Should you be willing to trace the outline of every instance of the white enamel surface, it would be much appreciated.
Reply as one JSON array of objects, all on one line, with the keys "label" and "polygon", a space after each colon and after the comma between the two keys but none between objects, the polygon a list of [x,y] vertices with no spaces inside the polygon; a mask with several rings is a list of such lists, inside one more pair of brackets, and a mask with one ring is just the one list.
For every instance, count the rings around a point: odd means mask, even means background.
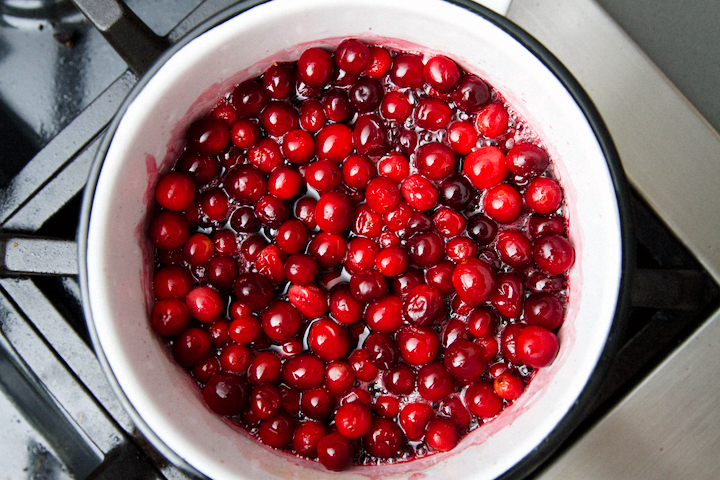
[{"label": "white enamel surface", "polygon": [[180,458],[211,478],[235,479],[288,478],[329,478],[338,476],[310,462],[295,459],[263,447],[207,410],[188,376],[175,365],[148,327],[145,299],[147,276],[141,243],[149,195],[157,176],[176,155],[183,129],[243,77],[257,75],[274,60],[294,60],[305,45],[324,39],[323,45],[335,45],[342,37],[396,39],[396,46],[423,45],[428,52],[445,52],[498,88],[539,133],[554,158],[570,204],[571,237],[579,256],[571,272],[571,305],[561,335],[561,354],[551,367],[541,370],[521,399],[499,417],[467,437],[453,452],[396,466],[355,468],[343,473],[349,478],[411,478],[495,478],[523,458],[549,433],[571,407],[597,363],[612,321],[618,292],[621,259],[618,212],[611,181],[602,153],[583,115],[561,84],[526,50],[491,23],[459,7],[436,0],[409,2],[390,0],[357,2],[330,0],[276,0],[254,8],[200,36],[171,58],[158,72],[129,107],[114,136],[98,182],[90,220],[87,259],[91,308],[98,340],[119,387],[143,422],[146,435],[163,443]]}]

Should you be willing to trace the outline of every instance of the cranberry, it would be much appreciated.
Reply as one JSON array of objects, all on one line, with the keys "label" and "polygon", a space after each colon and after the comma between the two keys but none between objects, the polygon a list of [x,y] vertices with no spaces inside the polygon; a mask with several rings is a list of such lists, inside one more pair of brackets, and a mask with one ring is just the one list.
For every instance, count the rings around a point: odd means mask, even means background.
[{"label": "cranberry", "polygon": [[250,205],[254,204],[267,193],[267,184],[264,174],[256,167],[252,165],[241,165],[241,166],[231,169],[226,176],[224,183],[226,190],[231,197],[243,204]]},{"label": "cranberry", "polygon": [[367,337],[363,346],[369,355],[369,361],[380,370],[388,370],[398,362],[399,358],[399,352],[395,343],[387,334],[381,333],[373,333]]},{"label": "cranberry", "polygon": [[423,398],[431,402],[440,401],[454,391],[454,387],[455,383],[453,378],[443,365],[437,361],[424,366],[419,370],[417,378],[418,392]]},{"label": "cranberry", "polygon": [[363,72],[367,67],[371,60],[370,48],[361,41],[354,39],[347,39],[342,41],[335,51],[335,61],[340,68],[352,73],[359,74]]},{"label": "cranberry", "polygon": [[380,107],[380,112],[385,119],[403,122],[412,114],[413,109],[412,105],[404,93],[397,91],[389,91],[382,99]]},{"label": "cranberry", "polygon": [[247,346],[238,344],[231,344],[224,347],[220,355],[220,363],[223,370],[232,373],[240,374],[245,372],[249,366],[252,353]]},{"label": "cranberry", "polygon": [[370,432],[372,426],[373,418],[372,414],[369,408],[359,402],[354,402],[343,405],[339,408],[335,414],[335,426],[340,434],[349,439],[358,439],[364,436]]},{"label": "cranberry", "polygon": [[471,416],[459,395],[451,395],[443,401],[440,407],[439,412],[452,420],[460,431],[465,430],[470,424],[471,420]]},{"label": "cranberry", "polygon": [[312,239],[308,247],[308,253],[314,256],[317,260],[321,268],[326,269],[330,269],[339,266],[345,257],[347,249],[347,243],[343,236],[329,233],[321,232]]},{"label": "cranberry", "polygon": [[505,400],[512,401],[518,398],[524,389],[524,384],[521,378],[509,372],[505,372],[495,377],[493,384],[494,388],[496,394]]},{"label": "cranberry", "polygon": [[298,63],[298,77],[306,84],[312,87],[322,87],[328,84],[332,77],[334,69],[332,56],[326,51],[316,47],[312,47],[305,50],[300,56]]},{"label": "cranberry", "polygon": [[228,332],[231,339],[239,344],[245,344],[250,343],[258,339],[262,332],[262,328],[258,319],[249,315],[244,315],[233,319],[229,326]]},{"label": "cranberry", "polygon": [[392,59],[389,52],[385,48],[377,46],[371,46],[369,49],[370,59],[364,71],[367,76],[378,79],[384,76],[388,72],[391,67]]},{"label": "cranberry", "polygon": [[276,354],[270,351],[264,351],[256,354],[251,360],[247,375],[248,381],[253,385],[258,385],[264,383],[276,384],[280,380],[281,372],[281,360]]},{"label": "cranberry", "polygon": [[151,312],[150,319],[151,325],[154,331],[163,336],[170,337],[177,335],[184,331],[189,324],[190,314],[188,307],[182,300],[175,298],[168,298],[160,300],[154,304]]},{"label": "cranberry", "polygon": [[352,86],[349,93],[352,104],[361,113],[372,111],[376,109],[382,102],[384,94],[383,86],[380,81],[369,77],[360,77]]},{"label": "cranberry", "polygon": [[564,273],[574,264],[575,258],[575,254],[574,249],[567,238],[557,235],[547,235],[534,241],[532,247],[532,252],[533,258],[540,269],[551,275],[558,275]]},{"label": "cranberry", "polygon": [[386,388],[391,392],[400,395],[408,395],[415,389],[416,381],[416,375],[413,369],[406,364],[400,363],[383,374],[383,378]]},{"label": "cranberry", "polygon": [[562,236],[566,236],[566,227],[564,219],[559,217],[535,214],[531,214],[528,221],[527,230],[532,239],[536,239],[542,236],[550,234],[554,234]]},{"label": "cranberry", "polygon": [[237,261],[233,257],[226,255],[216,255],[211,257],[207,264],[207,278],[209,283],[214,287],[220,290],[226,290],[231,288],[239,272]]},{"label": "cranberry", "polygon": [[325,314],[328,309],[328,299],[326,293],[316,286],[312,284],[304,286],[292,285],[288,291],[288,300],[301,314],[307,318],[316,318]]},{"label": "cranberry", "polygon": [[492,290],[495,281],[493,272],[486,263],[478,259],[471,258],[456,267],[452,275],[452,282],[460,298],[469,305],[478,305],[484,302],[489,296]]},{"label": "cranberry", "polygon": [[509,122],[509,115],[506,109],[499,103],[491,103],[478,112],[475,123],[477,129],[484,137],[494,138],[498,137],[506,132]]},{"label": "cranberry", "polygon": [[544,327],[550,330],[555,330],[562,325],[564,318],[564,308],[562,303],[556,296],[543,292],[538,292],[530,295],[525,301],[524,310],[525,316],[525,320],[528,325],[535,325]]},{"label": "cranberry", "polygon": [[311,197],[303,197],[297,201],[294,211],[296,218],[303,222],[304,225],[309,229],[314,229],[317,225],[315,219],[315,212],[317,201]]},{"label": "cranberry", "polygon": [[381,214],[375,212],[367,204],[362,204],[355,210],[355,217],[352,229],[355,234],[372,238],[377,237],[382,233],[383,221]]},{"label": "cranberry", "polygon": [[417,174],[408,177],[401,185],[401,194],[410,206],[420,211],[426,211],[436,207],[439,195],[436,187],[427,179],[421,175]]},{"label": "cranberry", "polygon": [[468,177],[474,186],[479,189],[487,189],[500,183],[505,178],[507,171],[505,156],[499,148],[492,146],[484,146],[471,152],[466,158],[463,167],[464,174]]},{"label": "cranberry", "polygon": [[233,416],[239,414],[246,408],[249,401],[250,392],[250,388],[244,377],[228,373],[217,373],[212,376],[203,389],[203,397],[208,407],[220,415]]},{"label": "cranberry", "polygon": [[258,115],[268,102],[268,96],[267,92],[260,83],[254,80],[247,80],[238,85],[234,90],[232,94],[232,102],[234,107],[240,114],[248,117],[252,117]]},{"label": "cranberry", "polygon": [[397,397],[390,395],[381,395],[377,397],[373,406],[375,414],[381,417],[393,419],[392,418],[396,417],[400,409],[400,403]]},{"label": "cranberry", "polygon": [[345,231],[351,226],[353,219],[353,205],[349,196],[341,192],[333,191],[323,194],[318,201],[316,207],[315,219],[319,227],[324,231],[333,234],[339,234]]},{"label": "cranberry", "polygon": [[438,189],[439,195],[439,201],[450,208],[459,211],[463,210],[468,207],[474,196],[474,190],[467,178],[462,175],[456,174],[452,174],[441,182]]},{"label": "cranberry", "polygon": [[176,212],[166,211],[160,211],[151,221],[148,230],[148,236],[153,244],[158,248],[166,250],[172,250],[183,246],[189,237],[189,228],[187,220],[180,214]]},{"label": "cranberry", "polygon": [[334,122],[345,122],[354,112],[353,106],[350,101],[347,94],[343,91],[334,89],[327,92],[321,101],[326,118]]},{"label": "cranberry", "polygon": [[296,421],[288,413],[282,412],[268,418],[262,420],[258,433],[260,440],[267,445],[276,448],[282,448],[289,444],[292,440]]},{"label": "cranberry", "polygon": [[502,260],[513,268],[520,269],[524,268],[532,264],[532,244],[529,238],[517,231],[508,230],[500,233],[497,240],[496,247]]},{"label": "cranberry", "polygon": [[400,199],[400,193],[397,184],[388,178],[383,176],[372,179],[368,184],[366,190],[366,197],[367,205],[375,212],[381,214],[387,213],[394,209],[399,205]]},{"label": "cranberry", "polygon": [[447,296],[455,292],[455,289],[452,283],[451,276],[455,266],[451,261],[443,261],[438,264],[426,270],[425,275],[425,280],[428,285],[433,287],[439,291],[442,296]]},{"label": "cranberry", "polygon": [[313,458],[317,456],[317,449],[321,438],[325,436],[327,432],[322,423],[314,421],[303,421],[298,424],[295,430],[292,444],[294,449],[297,454],[307,458]]},{"label": "cranberry", "polygon": [[447,57],[438,55],[430,58],[424,66],[423,75],[426,82],[439,92],[445,93],[451,91],[457,86],[461,76],[460,71],[456,63]]},{"label": "cranberry", "polygon": [[501,342],[502,356],[507,360],[513,363],[520,363],[520,362],[517,356],[517,339],[522,330],[525,328],[525,325],[516,323],[507,325],[503,331],[501,337]]},{"label": "cranberry", "polygon": [[284,134],[281,150],[284,156],[290,163],[297,164],[302,164],[307,162],[315,155],[315,141],[311,134],[304,130],[294,129]]},{"label": "cranberry", "polygon": [[425,436],[427,445],[437,451],[445,452],[454,448],[458,440],[458,430],[456,425],[452,420],[445,418],[437,418],[429,422]]},{"label": "cranberry", "polygon": [[429,131],[436,131],[444,129],[449,125],[452,118],[452,111],[449,105],[442,100],[435,98],[422,98],[415,107],[414,113],[415,121],[418,126]]},{"label": "cranberry", "polygon": [[330,433],[319,440],[317,447],[317,455],[320,462],[323,466],[329,470],[336,471],[340,471],[345,469],[351,464],[354,453],[350,440],[338,433]]},{"label": "cranberry", "polygon": [[248,272],[243,274],[239,275],[233,286],[233,290],[237,298],[254,311],[258,312],[270,305],[274,298],[274,290],[269,280],[262,275],[256,273]]},{"label": "cranberry", "polygon": [[346,356],[349,350],[350,346],[346,328],[326,318],[322,318],[314,322],[310,327],[308,337],[308,343],[310,350],[322,359],[326,361],[331,361],[338,360]]},{"label": "cranberry", "polygon": [[475,307],[468,317],[468,329],[471,334],[478,338],[488,337],[494,333],[497,323],[494,315],[491,310],[485,307]]},{"label": "cranberry", "polygon": [[418,326],[425,327],[430,326],[444,317],[446,313],[444,301],[439,291],[430,285],[417,285],[409,294],[404,302],[404,317],[411,323]]},{"label": "cranberry", "polygon": [[389,458],[396,457],[404,449],[406,442],[405,436],[400,428],[394,421],[384,418],[376,418],[369,433],[363,439],[363,444],[368,453],[376,457],[383,458]]},{"label": "cranberry", "polygon": [[319,267],[316,259],[309,255],[301,253],[291,254],[285,262],[284,267],[284,273],[287,280],[296,285],[308,285],[317,277]]},{"label": "cranberry", "polygon": [[359,190],[364,189],[375,175],[375,166],[371,160],[367,157],[362,155],[351,155],[342,163],[342,179],[346,185],[354,189]]},{"label": "cranberry", "polygon": [[213,375],[220,372],[220,365],[218,359],[215,357],[209,357],[197,364],[192,370],[192,374],[199,383],[203,384],[207,384]]},{"label": "cranberry", "polygon": [[352,295],[348,286],[344,286],[332,291],[329,298],[329,309],[332,317],[339,322],[348,325],[358,322],[362,318],[364,306],[364,304],[358,300]]},{"label": "cranberry", "polygon": [[407,53],[396,56],[393,60],[390,75],[393,82],[400,87],[406,87],[417,88],[422,87],[424,80],[423,74],[424,66],[421,55]]},{"label": "cranberry", "polygon": [[489,87],[483,80],[476,76],[468,74],[462,77],[459,82],[458,87],[451,94],[451,98],[458,108],[469,113],[474,113],[489,102],[491,95]]},{"label": "cranberry", "polygon": [[330,418],[335,411],[337,404],[337,397],[325,388],[318,388],[303,392],[301,402],[301,408],[304,415],[315,420],[324,420]]},{"label": "cranberry", "polygon": [[240,247],[240,252],[245,260],[249,262],[255,262],[262,250],[269,245],[263,236],[255,234],[257,235],[249,235],[242,243]]},{"label": "cranberry", "polygon": [[339,165],[352,152],[353,146],[353,131],[343,123],[335,123],[323,127],[317,134],[315,138],[315,142],[316,148],[315,153],[319,160],[327,159]]},{"label": "cranberry", "polygon": [[435,142],[431,142],[424,145],[419,148],[416,155],[416,165],[420,173],[427,178],[433,180],[439,180],[444,178],[454,171],[455,167],[455,159],[454,152],[444,144]]},{"label": "cranberry", "polygon": [[290,386],[303,390],[308,390],[320,387],[324,380],[325,367],[323,361],[316,356],[309,353],[302,353],[286,360],[282,368],[282,374],[285,381]]},{"label": "cranberry", "polygon": [[227,148],[230,142],[230,132],[228,126],[222,122],[211,117],[206,117],[195,121],[190,126],[186,134],[189,146],[201,153],[211,155],[219,154]]},{"label": "cranberry", "polygon": [[191,275],[185,268],[174,265],[169,265],[157,271],[153,280],[153,292],[158,300],[171,298],[180,299],[184,299],[187,294],[193,286],[193,281]]},{"label": "cranberry", "polygon": [[492,383],[485,381],[478,381],[470,386],[466,391],[465,396],[465,401],[470,411],[474,414],[483,419],[491,418],[498,414],[502,409],[503,405],[503,400],[496,394]]},{"label": "cranberry", "polygon": [[408,440],[413,441],[419,441],[423,439],[428,425],[435,416],[435,412],[430,405],[423,403],[407,403],[402,409],[399,416],[399,422],[403,429]]},{"label": "cranberry", "polygon": [[477,143],[478,135],[473,125],[464,121],[456,121],[449,125],[447,129],[447,139],[450,146],[455,153],[463,155],[470,153]]},{"label": "cranberry", "polygon": [[325,374],[326,378],[325,382],[328,389],[335,394],[344,394],[353,386],[355,379],[353,371],[349,363],[342,361],[328,363]]},{"label": "cranberry", "polygon": [[427,233],[420,233],[413,236],[407,243],[411,260],[417,265],[421,267],[431,267],[438,264],[445,257],[445,244],[440,235],[435,232],[429,232]]},{"label": "cranberry", "polygon": [[192,367],[204,360],[209,356],[211,345],[210,337],[204,330],[194,327],[190,327],[184,331],[174,340],[172,348],[174,357],[178,364],[184,367]]},{"label": "cranberry", "polygon": [[483,204],[486,214],[491,218],[497,222],[506,224],[511,223],[518,219],[522,210],[522,198],[519,192],[509,184],[501,183],[491,188],[487,191],[483,200]]},{"label": "cranberry", "polygon": [[352,295],[358,300],[365,303],[377,300],[385,296],[387,292],[387,286],[385,278],[380,272],[374,271],[363,271],[355,273],[351,276],[349,284]]},{"label": "cranberry", "polygon": [[196,190],[194,180],[189,174],[181,172],[171,172],[161,178],[155,188],[155,198],[160,205],[169,210],[180,212],[188,208],[194,199]]},{"label": "cranberry", "polygon": [[262,83],[269,97],[275,99],[286,99],[294,93],[295,89],[295,76],[294,69],[290,64],[284,63],[273,63],[265,72],[262,78]]},{"label": "cranberry", "polygon": [[510,149],[507,155],[507,167],[513,174],[525,177],[533,177],[538,175],[545,171],[549,165],[549,158],[547,152],[536,145],[528,143],[518,143]]},{"label": "cranberry", "polygon": [[306,100],[301,106],[299,114],[299,118],[300,126],[309,132],[316,133],[326,124],[326,117],[321,103],[316,100]]},{"label": "cranberry", "polygon": [[290,303],[286,301],[277,301],[271,305],[262,313],[261,324],[263,332],[271,339],[280,342],[287,340],[299,331],[301,323],[301,316],[297,309]]},{"label": "cranberry", "polygon": [[379,174],[397,183],[401,183],[410,174],[410,166],[409,161],[406,156],[395,153],[391,153],[381,158],[378,163],[377,167]]},{"label": "cranberry", "polygon": [[424,327],[410,326],[405,326],[398,331],[397,336],[397,341],[401,356],[404,361],[412,365],[419,366],[424,365],[430,362],[437,356],[439,348],[439,341],[436,333],[432,330]]},{"label": "cranberry", "polygon": [[483,372],[485,368],[485,359],[481,348],[474,343],[463,339],[458,339],[449,346],[446,351],[444,357],[444,364],[448,371],[456,378],[463,381],[471,382],[477,380]]},{"label": "cranberry", "polygon": [[466,220],[461,214],[456,211],[446,207],[440,207],[435,213],[433,220],[436,227],[439,233],[446,237],[454,237],[465,231],[466,224]]},{"label": "cranberry", "polygon": [[361,381],[368,382],[374,381],[378,374],[378,369],[370,360],[370,354],[367,350],[359,349],[353,352],[349,357],[348,361],[353,372],[356,378]]},{"label": "cranberry", "polygon": [[190,174],[197,185],[202,185],[207,183],[215,178],[220,168],[220,164],[215,156],[204,155],[190,150],[187,150],[181,154],[176,163],[175,170],[179,172],[184,172]]},{"label": "cranberry", "polygon": [[555,334],[542,326],[531,325],[524,328],[517,337],[516,344],[516,354],[519,361],[524,364],[534,368],[541,368],[550,364],[556,358],[559,348],[559,342]]},{"label": "cranberry", "polygon": [[352,134],[352,139],[353,145],[359,154],[366,155],[381,155],[386,153],[390,148],[388,133],[383,121],[380,117],[374,114],[366,114],[359,117],[356,121]]}]

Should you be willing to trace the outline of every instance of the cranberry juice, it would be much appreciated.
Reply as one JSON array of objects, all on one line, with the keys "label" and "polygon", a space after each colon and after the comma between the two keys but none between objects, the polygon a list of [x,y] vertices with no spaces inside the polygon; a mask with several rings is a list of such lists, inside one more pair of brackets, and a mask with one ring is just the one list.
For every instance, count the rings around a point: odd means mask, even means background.
[{"label": "cranberry juice", "polygon": [[240,83],[186,131],[186,146],[171,171],[158,180],[148,238],[155,247],[154,305],[150,317],[151,326],[168,344],[176,361],[196,379],[208,408],[244,427],[263,444],[318,461],[332,471],[353,465],[392,462],[451,450],[465,434],[497,416],[521,395],[536,370],[552,363],[560,347],[556,333],[563,323],[567,291],[567,272],[574,262],[574,250],[568,239],[562,188],[554,177],[552,163],[541,141],[492,87],[445,56],[429,56],[346,39],[334,50],[307,48],[295,62],[273,64],[260,76]]}]

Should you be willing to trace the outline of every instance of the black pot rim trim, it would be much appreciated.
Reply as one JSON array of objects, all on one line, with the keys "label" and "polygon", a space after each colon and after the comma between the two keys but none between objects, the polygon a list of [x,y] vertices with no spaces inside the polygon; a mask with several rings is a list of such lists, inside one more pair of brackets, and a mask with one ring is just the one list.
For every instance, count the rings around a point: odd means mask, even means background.
[{"label": "black pot rim trim", "polygon": [[[587,413],[591,404],[603,381],[609,365],[620,346],[630,304],[630,294],[635,251],[631,225],[630,192],[620,159],[611,136],[601,116],[589,96],[562,62],[526,31],[505,17],[470,0],[441,0],[463,8],[493,23],[512,37],[531,52],[549,69],[572,96],[585,116],[604,154],[615,189],[619,213],[622,248],[621,278],[614,319],[605,345],[594,370],[582,391],[567,413],[544,440],[522,459],[496,479],[503,480],[524,478],[536,469],[555,452],[560,445],[567,439]],[[115,132],[129,105],[167,60],[195,38],[216,26],[248,10],[271,0],[244,0],[216,14],[186,34],[159,57],[158,61],[141,77],[126,98],[108,126],[92,165],[84,192],[77,236],[81,294],[84,312],[94,349],[106,375],[121,403],[143,434],[152,438],[154,446],[164,455],[183,468],[202,478],[207,478],[189,465],[163,442],[142,419],[125,395],[116,378],[99,342],[90,306],[87,273],[87,245],[89,224],[93,199],[103,162]]]}]

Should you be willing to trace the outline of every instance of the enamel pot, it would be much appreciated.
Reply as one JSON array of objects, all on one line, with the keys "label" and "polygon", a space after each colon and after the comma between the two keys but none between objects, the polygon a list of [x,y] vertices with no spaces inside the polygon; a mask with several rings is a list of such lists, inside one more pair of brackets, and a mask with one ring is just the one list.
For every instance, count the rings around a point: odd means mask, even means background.
[{"label": "enamel pot", "polygon": [[[277,0],[243,2],[216,16],[167,49],[138,81],[106,132],[86,188],[79,237],[83,302],[94,346],[111,385],[141,432],[168,460],[189,471],[214,479],[328,479],[338,477],[360,479],[488,479],[523,477],[549,456],[576,426],[596,392],[615,345],[627,301],[627,274],[632,243],[628,236],[625,181],[612,142],[591,101],[556,58],[510,21],[468,0],[415,0]],[[172,359],[166,347],[149,326],[153,250],[144,237],[156,182],[182,150],[184,129],[241,80],[258,75],[274,61],[294,61],[307,46],[334,47],[347,36],[400,48],[448,55],[498,89],[545,141],[566,194],[570,237],[576,249],[576,261],[569,273],[569,299],[566,320],[559,332],[561,351],[552,365],[539,371],[521,398],[492,420],[463,438],[454,450],[400,464],[354,467],[339,474],[327,471],[317,463],[269,449],[206,407],[196,383]]]}]

